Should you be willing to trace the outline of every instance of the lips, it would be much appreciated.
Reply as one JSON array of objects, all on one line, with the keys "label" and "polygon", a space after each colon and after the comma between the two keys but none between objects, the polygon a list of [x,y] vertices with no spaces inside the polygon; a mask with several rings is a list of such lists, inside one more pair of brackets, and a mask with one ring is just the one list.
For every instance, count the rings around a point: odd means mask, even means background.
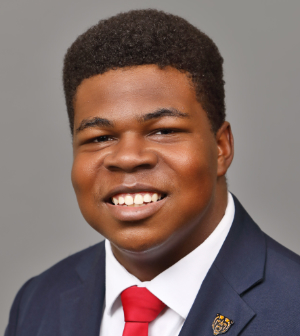
[{"label": "lips", "polygon": [[133,186],[120,186],[116,187],[109,192],[105,198],[105,204],[108,210],[111,214],[116,219],[120,221],[136,221],[145,219],[153,215],[160,210],[165,203],[167,198],[167,193],[166,193],[151,186],[143,184],[136,184]]}]

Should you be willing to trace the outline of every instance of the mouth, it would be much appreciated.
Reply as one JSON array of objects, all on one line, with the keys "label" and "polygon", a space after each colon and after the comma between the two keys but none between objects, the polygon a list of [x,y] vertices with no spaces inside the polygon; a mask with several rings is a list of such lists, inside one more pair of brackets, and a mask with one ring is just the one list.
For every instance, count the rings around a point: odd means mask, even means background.
[{"label": "mouth", "polygon": [[141,185],[137,186],[137,185],[133,188],[124,188],[122,187],[114,189],[108,196],[105,201],[106,207],[113,217],[119,221],[130,221],[130,222],[142,220],[152,216],[158,212],[162,207],[165,203],[167,199],[167,194],[161,191],[153,189],[149,186]]},{"label": "mouth", "polygon": [[123,193],[117,194],[111,197],[110,199],[110,203],[116,206],[129,207],[140,207],[149,205],[149,204],[158,202],[167,196],[164,194],[148,191],[150,192]]}]

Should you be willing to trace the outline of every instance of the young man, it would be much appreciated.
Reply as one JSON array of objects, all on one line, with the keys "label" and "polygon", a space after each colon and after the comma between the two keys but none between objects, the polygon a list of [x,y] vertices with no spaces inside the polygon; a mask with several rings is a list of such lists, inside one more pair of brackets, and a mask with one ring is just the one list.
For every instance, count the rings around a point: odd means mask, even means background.
[{"label": "young man", "polygon": [[229,335],[299,335],[300,329],[298,323],[300,276],[299,257],[278,244],[262,232],[249,216],[235,197],[228,193],[225,175],[233,157],[233,139],[229,123],[225,119],[224,88],[222,58],[211,39],[181,18],[154,10],[140,10],[121,14],[100,22],[78,38],[67,52],[64,65],[64,87],[73,141],[74,161],[72,172],[72,182],[82,214],[90,225],[105,237],[106,241],[71,256],[26,283],[19,292],[13,305],[5,336],[85,335],[92,336],[176,336],[217,335],[225,333]]}]

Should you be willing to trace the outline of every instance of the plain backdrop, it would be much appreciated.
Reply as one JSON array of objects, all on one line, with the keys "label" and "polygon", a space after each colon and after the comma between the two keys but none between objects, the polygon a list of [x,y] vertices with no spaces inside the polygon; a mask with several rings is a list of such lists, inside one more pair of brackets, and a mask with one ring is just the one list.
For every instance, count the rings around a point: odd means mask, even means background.
[{"label": "plain backdrop", "polygon": [[38,274],[61,259],[102,239],[83,219],[78,208],[70,179],[72,160],[72,150],[61,80],[62,61],[66,50],[77,36],[99,20],[129,9],[148,8],[157,8],[182,16],[208,34],[217,44],[225,60],[227,119],[231,122],[236,144],[235,158],[228,174],[229,188],[239,199],[257,223],[271,236],[294,251],[300,254],[299,201],[300,179],[299,125],[300,121],[299,107],[300,49],[300,1],[253,0],[249,1],[215,0],[204,1],[198,0],[108,0],[0,0],[0,94],[1,108],[0,131],[0,218],[1,222],[0,241],[0,333],[5,329],[11,304],[16,292],[27,279]]}]

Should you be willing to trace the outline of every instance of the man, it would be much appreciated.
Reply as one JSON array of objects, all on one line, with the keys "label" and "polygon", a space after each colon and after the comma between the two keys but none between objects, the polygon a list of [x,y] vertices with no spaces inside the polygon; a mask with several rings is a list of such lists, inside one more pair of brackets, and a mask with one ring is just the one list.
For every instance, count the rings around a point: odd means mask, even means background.
[{"label": "man", "polygon": [[105,237],[106,241],[71,256],[26,283],[19,292],[13,304],[5,336],[86,335],[160,336],[217,335],[299,335],[300,329],[298,323],[300,276],[299,257],[278,244],[260,230],[235,197],[228,193],[225,175],[233,158],[233,140],[230,125],[225,119],[224,86],[221,54],[211,39],[181,18],[154,10],[140,10],[121,14],[100,22],[78,38],[67,52],[64,65],[64,87],[73,141],[74,162],[72,172],[72,181],[80,209],[87,222],[97,231]]}]

